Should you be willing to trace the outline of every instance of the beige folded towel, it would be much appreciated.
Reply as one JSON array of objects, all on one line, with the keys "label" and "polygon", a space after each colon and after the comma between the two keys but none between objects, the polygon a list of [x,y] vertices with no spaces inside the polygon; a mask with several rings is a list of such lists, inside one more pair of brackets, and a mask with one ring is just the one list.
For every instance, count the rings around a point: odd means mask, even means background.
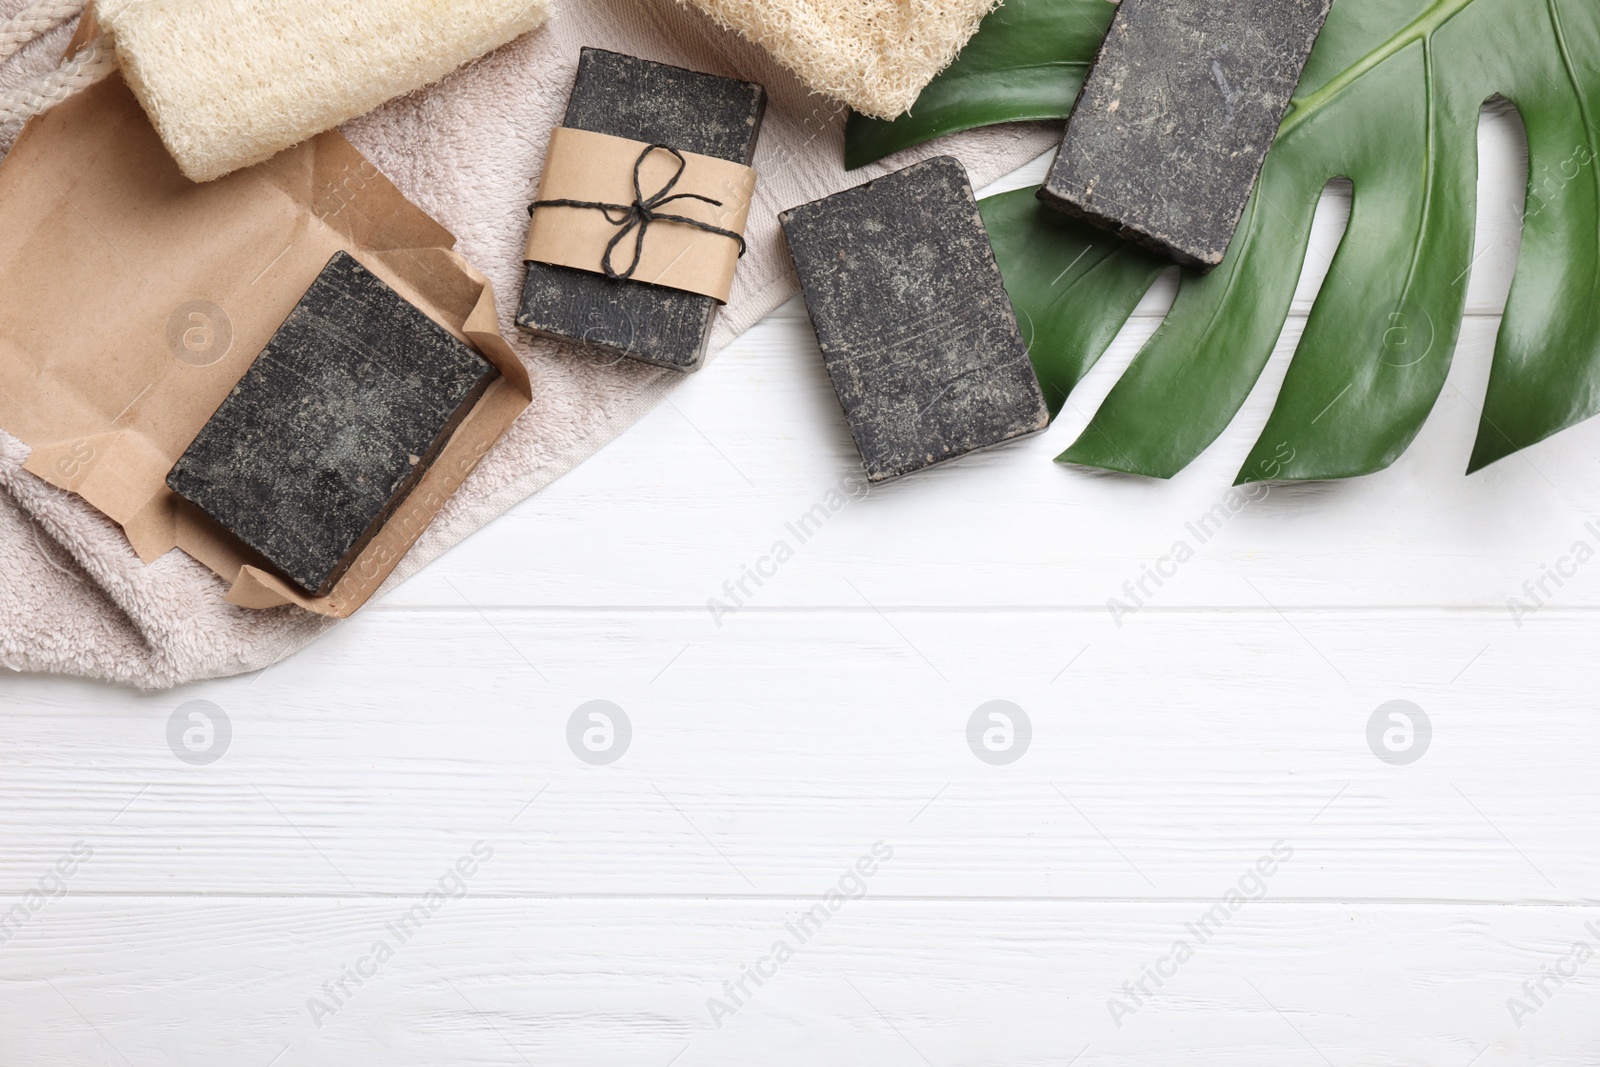
[{"label": "beige folded towel", "polygon": [[685,0],[766,49],[813,90],[840,101],[865,114],[888,120],[908,110],[929,81],[954,59],[997,0]]},{"label": "beige folded towel", "polygon": [[96,10],[103,28],[111,32],[124,75],[186,176],[205,182],[266,159],[288,147],[367,112],[383,102],[429,84],[546,21],[550,0],[140,0],[98,0]]}]

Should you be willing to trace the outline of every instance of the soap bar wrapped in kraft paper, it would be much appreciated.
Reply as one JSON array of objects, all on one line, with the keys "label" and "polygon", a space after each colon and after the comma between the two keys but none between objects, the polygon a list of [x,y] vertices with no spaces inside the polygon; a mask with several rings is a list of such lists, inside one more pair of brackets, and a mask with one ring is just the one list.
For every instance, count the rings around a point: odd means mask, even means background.
[{"label": "soap bar wrapped in kraft paper", "polygon": [[[32,120],[0,167],[0,427],[31,448],[27,469],[59,488],[75,493],[122,527],[134,551],[146,564],[179,547],[229,582],[228,601],[253,609],[293,604],[329,616],[346,617],[368,600],[531,397],[526,371],[498,330],[492,289],[456,252],[452,235],[410,202],[336,131],[319,135],[260,164],[201,185],[185,178],[120,76],[114,75]],[[358,499],[329,491],[340,475],[379,480]],[[292,531],[308,542],[292,552],[261,530]],[[304,361],[326,364],[316,381],[303,377]],[[185,500],[167,486],[172,477],[194,500]]]},{"label": "soap bar wrapped in kraft paper", "polygon": [[563,122],[550,139],[536,199],[530,207],[526,282],[516,324],[524,330],[680,371],[695,371],[703,362],[716,309],[726,301],[744,244],[743,232],[757,176],[749,166],[767,103],[762,86],[585,47]]}]

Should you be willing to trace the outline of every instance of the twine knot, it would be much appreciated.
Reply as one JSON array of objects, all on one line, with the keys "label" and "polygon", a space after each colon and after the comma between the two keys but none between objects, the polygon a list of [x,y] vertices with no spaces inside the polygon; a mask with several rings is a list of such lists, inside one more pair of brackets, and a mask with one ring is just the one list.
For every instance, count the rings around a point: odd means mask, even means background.
[{"label": "twine knot", "polygon": [[[682,153],[667,145],[651,144],[644,148],[634,163],[632,180],[635,196],[631,203],[625,204],[569,199],[538,200],[529,205],[529,214],[542,207],[569,207],[602,211],[606,221],[619,228],[606,245],[601,264],[604,275],[614,280],[631,279],[641,260],[644,240],[650,226],[659,221],[689,226],[734,240],[738,244],[740,258],[745,254],[746,244],[740,233],[688,217],[659,210],[663,206],[677,200],[697,200],[720,208],[724,201],[693,193],[671,193],[688,165]],[[650,153],[659,150],[671,154],[677,161],[676,171],[656,192],[647,197],[642,190],[641,170]],[[626,270],[618,272],[613,265],[612,258],[616,249],[631,233],[634,238],[633,257]]]}]

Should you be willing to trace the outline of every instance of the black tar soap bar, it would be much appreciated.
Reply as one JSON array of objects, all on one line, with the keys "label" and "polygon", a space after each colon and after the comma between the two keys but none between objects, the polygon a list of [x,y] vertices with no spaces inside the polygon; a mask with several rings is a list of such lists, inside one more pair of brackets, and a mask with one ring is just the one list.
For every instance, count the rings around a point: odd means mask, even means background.
[{"label": "black tar soap bar", "polygon": [[779,215],[828,372],[839,396],[870,482],[886,480],[1046,429],[1048,413],[964,168],[957,159],[940,156]]},{"label": "black tar soap bar", "polygon": [[166,484],[252,547],[306,593],[325,596],[394,509],[398,507],[499,372],[482,356],[446,331],[346,253],[337,253],[168,475]]},{"label": "black tar soap bar", "polygon": [[1063,143],[1038,197],[1044,202],[1141,244],[1186,266],[1207,270],[1222,262],[1330,6],[1328,0],[1123,0],[1067,124]]},{"label": "black tar soap bar", "polygon": [[[763,86],[692,71],[595,48],[584,48],[562,125],[750,165],[768,99]],[[529,262],[516,325],[529,332],[573,341],[679,371],[695,371],[702,364],[718,303],[710,297],[627,279],[615,279],[573,268]]]}]

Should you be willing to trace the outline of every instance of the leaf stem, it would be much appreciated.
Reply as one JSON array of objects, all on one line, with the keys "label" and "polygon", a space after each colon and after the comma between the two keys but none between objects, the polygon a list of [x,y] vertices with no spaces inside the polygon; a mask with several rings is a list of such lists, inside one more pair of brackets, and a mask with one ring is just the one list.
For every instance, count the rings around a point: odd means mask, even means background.
[{"label": "leaf stem", "polygon": [[1288,115],[1280,127],[1278,137],[1284,137],[1303,121],[1315,114],[1363,76],[1418,41],[1425,41],[1435,32],[1473,4],[1477,0],[1435,0],[1432,5],[1402,30],[1389,38],[1382,47],[1374,50],[1303,100],[1295,100]]}]

